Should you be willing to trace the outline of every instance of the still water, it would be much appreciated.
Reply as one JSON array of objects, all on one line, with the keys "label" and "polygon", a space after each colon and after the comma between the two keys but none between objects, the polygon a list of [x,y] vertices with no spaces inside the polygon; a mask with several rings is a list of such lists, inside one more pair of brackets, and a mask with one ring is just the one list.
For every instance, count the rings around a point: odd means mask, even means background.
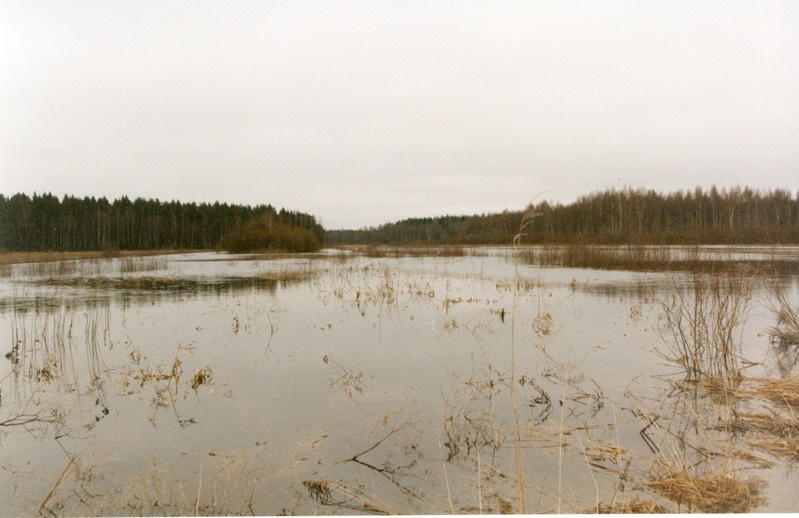
[{"label": "still water", "polygon": [[[673,512],[689,510],[648,485],[670,471],[719,472],[738,479],[759,481],[761,498],[752,511],[798,512],[796,459],[755,448],[758,437],[728,425],[733,411],[765,407],[763,402],[722,403],[698,385],[684,385],[681,369],[663,358],[671,335],[664,322],[664,304],[693,285],[690,273],[611,272],[515,265],[511,250],[480,248],[464,256],[366,257],[343,251],[292,257],[244,256],[210,253],[68,262],[57,265],[13,265],[0,280],[0,515],[56,514],[214,514],[505,513],[592,512],[599,506],[646,500]],[[753,280],[742,325],[735,328],[746,377],[790,378],[795,375],[796,347],[776,348],[769,333],[776,321],[762,281]],[[796,278],[779,279],[795,308],[799,306]],[[796,249],[781,249],[781,254],[796,257]]]}]

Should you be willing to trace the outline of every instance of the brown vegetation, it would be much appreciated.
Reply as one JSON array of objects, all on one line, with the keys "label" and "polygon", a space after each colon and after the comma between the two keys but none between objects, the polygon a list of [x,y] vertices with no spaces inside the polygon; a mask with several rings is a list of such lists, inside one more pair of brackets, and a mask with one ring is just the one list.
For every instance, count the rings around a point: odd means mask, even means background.
[{"label": "brown vegetation", "polygon": [[658,493],[681,506],[685,505],[689,511],[697,510],[707,513],[736,513],[749,512],[766,502],[759,494],[763,486],[762,482],[757,480],[743,480],[733,474],[709,474],[702,476],[694,476],[681,469],[680,471],[669,471],[667,475],[647,484]]},{"label": "brown vegetation", "polygon": [[80,260],[140,257],[183,253],[188,252],[183,250],[106,250],[104,251],[72,251],[28,252],[0,252],[0,265],[27,263],[35,263]]},{"label": "brown vegetation", "polygon": [[687,381],[697,381],[710,380],[718,382],[727,389],[735,387],[741,380],[740,365],[742,361],[742,342],[741,333],[747,314],[751,294],[749,277],[741,273],[718,276],[694,275],[692,289],[687,292],[673,285],[668,297],[659,301],[662,323],[659,330],[668,351],[660,354],[664,359],[682,369]]},{"label": "brown vegetation", "polygon": [[366,246],[353,246],[345,248],[365,257],[374,258],[427,257],[459,257],[470,255],[471,252],[466,247],[457,245],[443,246],[378,246],[368,245]]},{"label": "brown vegetation", "polygon": [[668,512],[664,507],[651,501],[643,500],[637,498],[629,502],[624,502],[617,504],[609,504],[601,503],[598,508],[586,509],[583,514],[663,514]]},{"label": "brown vegetation", "polygon": [[237,229],[227,234],[222,241],[222,248],[234,253],[269,252],[315,252],[321,248],[321,243],[318,237],[309,229],[282,223],[270,215],[266,215],[252,219]]},{"label": "brown vegetation", "polygon": [[551,245],[523,248],[518,251],[519,261],[524,264],[540,266],[632,271],[665,272],[720,273],[745,271],[781,275],[799,273],[799,260],[782,260],[769,257],[761,259],[735,259],[728,257],[703,257],[700,247],[680,247],[639,245],[611,246],[579,244],[577,245]]}]

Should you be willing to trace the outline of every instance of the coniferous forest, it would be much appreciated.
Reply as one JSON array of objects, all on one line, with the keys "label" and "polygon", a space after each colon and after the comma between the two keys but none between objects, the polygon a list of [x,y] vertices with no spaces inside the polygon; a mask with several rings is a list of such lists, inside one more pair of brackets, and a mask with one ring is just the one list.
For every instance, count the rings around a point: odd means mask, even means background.
[{"label": "coniferous forest", "polygon": [[619,190],[611,189],[582,196],[572,203],[564,204],[542,201],[534,202],[524,210],[468,216],[447,216],[428,218],[413,218],[366,229],[327,231],[327,245],[346,244],[511,244],[520,227],[524,215],[531,213],[537,215],[524,230],[524,243],[665,244],[799,244],[799,190],[795,195],[784,189],[763,191],[740,187],[705,190],[698,188],[662,194],[651,190],[626,188]]},{"label": "coniferous forest", "polygon": [[[324,230],[312,215],[282,209],[278,211],[270,205],[247,206],[222,203],[186,203],[138,198],[133,201],[124,196],[111,202],[105,198],[63,196],[63,200],[50,194],[34,195],[17,194],[9,197],[0,194],[0,250],[17,251],[151,250],[160,249],[210,249],[222,247],[226,242],[235,241],[240,251],[271,250],[294,251],[307,251],[320,248],[324,238]],[[274,222],[273,227],[280,230],[277,241],[262,237],[258,243],[250,244],[236,235],[253,218]],[[300,243],[303,249],[295,250],[285,247],[292,243]]]}]

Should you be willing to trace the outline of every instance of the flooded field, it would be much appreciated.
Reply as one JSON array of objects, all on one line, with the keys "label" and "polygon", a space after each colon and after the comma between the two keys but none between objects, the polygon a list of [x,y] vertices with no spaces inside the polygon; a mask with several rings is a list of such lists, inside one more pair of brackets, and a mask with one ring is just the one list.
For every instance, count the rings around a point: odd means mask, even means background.
[{"label": "flooded field", "polygon": [[[797,360],[799,353],[799,278],[791,274],[771,275],[747,267],[718,274],[612,271],[540,266],[518,262],[511,248],[477,248],[455,255],[430,250],[370,257],[351,251],[280,257],[203,253],[6,265],[0,273],[0,511],[1,515],[382,514],[649,512],[799,512],[799,446]],[[715,260],[743,255],[764,261],[799,261],[799,248],[767,249],[704,249]]]}]

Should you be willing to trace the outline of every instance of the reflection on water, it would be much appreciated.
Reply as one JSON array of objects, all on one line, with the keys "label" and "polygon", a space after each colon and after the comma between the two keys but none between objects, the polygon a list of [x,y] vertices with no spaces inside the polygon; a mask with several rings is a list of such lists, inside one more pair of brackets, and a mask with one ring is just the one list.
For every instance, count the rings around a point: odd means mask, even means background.
[{"label": "reflection on water", "polygon": [[[776,429],[782,442],[792,440],[790,410],[768,398],[788,386],[757,380],[796,376],[796,348],[771,345],[767,330],[776,324],[762,282],[756,282],[746,325],[741,331],[744,356],[751,361],[737,395],[702,383],[686,384],[672,366],[661,363],[658,301],[678,290],[692,290],[692,276],[519,266],[519,278],[505,248],[478,254],[362,257],[355,254],[273,258],[208,254],[174,255],[150,264],[128,261],[123,268],[74,265],[16,272],[0,288],[0,446],[3,452],[1,507],[3,514],[225,514],[480,513],[549,512],[637,509],[687,510],[674,498],[676,481],[699,488],[719,472],[730,480],[763,480],[752,500],[733,502],[691,501],[692,509],[797,511],[795,460],[773,445]],[[796,278],[782,281],[786,299],[799,308]]]}]

